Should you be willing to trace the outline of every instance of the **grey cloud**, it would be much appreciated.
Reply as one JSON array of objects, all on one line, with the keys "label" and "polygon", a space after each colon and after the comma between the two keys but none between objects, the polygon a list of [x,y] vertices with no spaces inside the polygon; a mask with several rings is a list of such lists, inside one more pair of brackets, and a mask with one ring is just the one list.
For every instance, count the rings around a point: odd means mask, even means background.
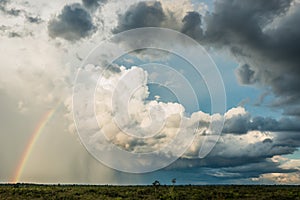
[{"label": "grey cloud", "polygon": [[208,168],[222,168],[231,167],[242,166],[251,163],[255,163],[264,162],[265,159],[258,157],[257,158],[253,157],[244,157],[246,158],[240,157],[234,157],[236,158],[231,157],[217,156],[210,155],[202,159],[194,158],[191,159],[187,158],[180,158],[175,162],[166,168],[166,170],[181,169],[187,169]]},{"label": "grey cloud", "polygon": [[8,10],[6,10],[6,14],[14,16],[19,16],[23,11],[19,9],[12,8]]},{"label": "grey cloud", "polygon": [[0,0],[0,11],[5,11],[5,7],[9,1],[7,0]]},{"label": "grey cloud", "polygon": [[0,4],[4,5],[5,4],[10,1],[8,0],[0,0]]},{"label": "grey cloud", "polygon": [[249,129],[249,125],[251,117],[249,114],[244,115],[238,114],[229,119],[226,119],[224,125],[223,129],[223,133],[247,133]]},{"label": "grey cloud", "polygon": [[272,139],[268,138],[264,140],[263,139],[263,143],[272,143],[273,142]]},{"label": "grey cloud", "polygon": [[[167,4],[163,4],[163,1],[142,1],[132,5],[123,13],[119,14],[118,19],[118,25],[111,31],[115,34],[128,30],[145,27],[158,27],[171,29],[182,32],[187,35],[199,40],[202,38],[201,17],[199,13],[195,12],[191,12],[183,13],[171,7]],[[143,50],[135,51],[134,54],[138,57],[142,58],[143,60],[148,59],[153,60],[151,61],[165,59],[171,54],[160,51],[147,49]],[[131,46],[135,46],[138,41],[134,38],[132,38],[132,41],[126,41],[126,45]],[[159,35],[158,37],[162,41],[164,41],[164,37],[168,37],[168,35]],[[146,38],[142,41],[144,45],[148,37],[149,36],[142,36]],[[154,36],[150,34],[152,37]],[[151,43],[154,41],[150,41]]]},{"label": "grey cloud", "polygon": [[292,173],[300,170],[296,168],[283,169],[280,162],[276,162],[271,159],[272,157],[280,155],[280,156],[294,153],[300,147],[300,135],[296,132],[279,132],[270,134],[271,138],[267,138],[261,141],[259,140],[248,143],[249,137],[242,137],[238,141],[239,135],[224,135],[222,140],[220,140],[212,151],[204,159],[194,158],[181,158],[165,169],[166,170],[176,170],[180,169],[180,171],[185,170],[191,171],[197,173],[200,171],[204,172],[208,175],[213,176],[219,179],[223,178],[228,179],[254,178],[267,173]]},{"label": "grey cloud", "polygon": [[[264,87],[270,87],[277,98],[276,103],[272,106],[286,106],[298,104],[300,100],[300,90],[298,86],[300,82],[299,78],[300,72],[299,64],[300,58],[297,54],[300,50],[300,27],[295,25],[300,21],[299,3],[292,7],[290,6],[292,1],[279,0],[263,1],[258,0],[252,1],[215,0],[215,11],[205,16],[206,29],[204,38],[201,43],[212,46],[228,48],[242,65],[237,70],[237,76],[242,84],[258,84]],[[271,22],[277,25],[270,25]]]},{"label": "grey cloud", "polygon": [[262,27],[269,22],[273,20],[273,17],[277,16],[288,9],[292,0],[273,0],[265,1],[257,0],[251,1],[243,0],[239,1],[227,0],[215,0],[214,5],[214,12],[206,15],[205,18],[206,26],[207,24],[205,35],[206,33],[206,40],[212,43],[215,43],[219,45],[229,45],[233,46],[236,44],[244,44],[248,46],[251,44],[257,46],[263,41],[264,37],[262,30]]},{"label": "grey cloud", "polygon": [[[218,167],[222,167],[239,166],[245,164],[261,162],[267,159],[277,155],[287,155],[297,151],[297,148],[300,147],[300,138],[298,134],[291,132],[284,132],[280,133],[272,133],[273,138],[267,138],[262,141],[258,141],[247,144],[242,143],[244,142],[248,142],[246,138],[241,138],[241,143],[235,139],[234,140],[229,137],[224,137],[225,142],[219,142],[206,159],[207,159],[214,165],[214,161],[221,161]],[[232,145],[235,145],[236,148],[233,149]]]},{"label": "grey cloud", "polygon": [[250,137],[249,136],[241,137],[237,135],[224,135],[211,152],[205,158],[201,159],[195,157],[193,158],[181,158],[167,168],[167,170],[180,169],[189,169],[194,170],[206,168],[221,170],[225,172],[229,172],[230,176],[226,178],[235,177],[243,178],[255,177],[265,173],[284,173],[294,172],[298,169],[293,168],[285,170],[280,167],[280,163],[272,161],[272,157],[280,155],[280,156],[294,153],[300,146],[300,136],[298,132],[274,132],[265,139],[263,140],[259,139],[259,140],[248,142],[249,138],[254,137],[258,137],[262,136],[261,134],[257,135],[254,134]]},{"label": "grey cloud", "polygon": [[[197,158],[197,155],[185,157],[185,155],[167,168],[167,170],[180,169],[214,168],[216,169],[221,168],[234,168],[243,167],[249,165],[255,165],[267,163],[277,168],[277,162],[273,162],[270,158],[277,156],[292,154],[300,147],[300,136],[299,132],[289,131],[282,131],[280,132],[273,132],[265,133],[249,132],[244,135],[228,134],[224,134],[213,149],[205,158],[201,159]],[[288,127],[291,122],[280,121],[283,125],[278,125],[277,121],[271,120],[267,128],[271,129],[272,123],[276,123],[276,126],[286,126]],[[279,129],[284,129],[284,127],[279,127]]]},{"label": "grey cloud", "polygon": [[217,178],[218,180],[225,179],[241,179],[256,178],[263,174],[270,173],[292,173],[298,171],[297,169],[284,169],[280,167],[280,163],[273,162],[268,159],[257,158],[241,157],[233,157],[229,158],[209,156],[203,159],[179,159],[171,165],[166,168],[165,167],[165,171],[176,170],[180,169],[180,171],[186,170],[194,174],[202,174]]},{"label": "grey cloud", "polygon": [[131,6],[125,13],[124,15],[120,15],[119,18],[118,26],[113,30],[114,33],[118,33],[124,31],[137,28],[146,27],[160,27],[165,18],[166,17],[162,7],[161,3],[157,1],[153,2],[140,2]]},{"label": "grey cloud", "polygon": [[183,26],[181,30],[181,32],[197,40],[201,40],[203,36],[203,31],[201,27],[201,16],[199,13],[195,12],[188,12],[186,16],[183,18],[182,23],[183,21]]},{"label": "grey cloud", "polygon": [[63,9],[61,13],[56,18],[51,20],[48,25],[48,29],[49,35],[53,38],[58,37],[71,41],[75,41],[88,36],[92,33],[94,32],[95,28],[92,21],[92,18],[88,11],[84,9],[81,5],[76,3],[77,4],[66,5]]},{"label": "grey cloud", "polygon": [[285,115],[296,116],[300,116],[300,107],[298,106],[292,106],[288,108],[284,111],[283,115],[284,114]]},{"label": "grey cloud", "polygon": [[287,147],[287,146],[295,150],[295,152],[300,145],[300,136],[299,132],[284,132],[282,133],[277,133],[273,143],[274,147]]},{"label": "grey cloud", "polygon": [[15,16],[15,17],[20,15],[21,13],[25,12],[24,10],[13,8],[7,9],[7,4],[10,2],[7,0],[1,0],[0,3],[0,11],[1,11],[7,15],[14,16]]},{"label": "grey cloud", "polygon": [[95,9],[99,7],[107,2],[107,0],[82,0],[83,6],[90,9]]},{"label": "grey cloud", "polygon": [[299,118],[295,117],[285,117],[278,120],[268,117],[253,117],[249,114],[245,114],[247,115],[236,115],[229,119],[226,119],[224,124],[223,133],[241,134],[245,134],[249,131],[257,130],[262,131],[272,131],[276,132],[291,131],[298,131],[299,133],[300,129]]},{"label": "grey cloud", "polygon": [[13,8],[7,8],[7,4],[10,2],[7,0],[1,0],[0,3],[0,11],[1,11],[7,15],[10,16],[16,17],[20,16],[24,16],[27,21],[31,23],[35,23],[37,24],[42,22],[42,19],[38,16],[33,16],[32,13],[30,13],[27,11],[23,9]]},{"label": "grey cloud", "polygon": [[9,35],[8,36],[12,38],[17,37],[22,37],[22,35],[16,32],[9,32]]},{"label": "grey cloud", "polygon": [[42,19],[38,16],[26,16],[27,21],[31,23],[35,23],[38,24],[42,22]]},{"label": "grey cloud", "polygon": [[236,74],[238,78],[240,83],[247,85],[252,84],[254,84],[256,80],[255,77],[255,71],[252,70],[248,64],[245,64],[243,65],[236,70]]},{"label": "grey cloud", "polygon": [[180,31],[193,38],[199,40],[202,38],[203,32],[201,25],[202,19],[200,14],[195,11],[187,12],[185,16],[181,19],[177,19],[175,11],[171,9],[163,8],[161,1],[141,1],[131,6],[124,14],[119,14],[118,25],[113,31],[113,33],[117,33],[128,30],[136,28],[147,27],[157,27],[170,28],[175,30]]},{"label": "grey cloud", "polygon": [[[279,167],[279,163],[269,162],[271,161],[264,161],[266,162],[257,163],[253,163],[242,166],[225,168],[220,170],[222,174],[222,172],[225,174],[230,174],[230,176],[226,176],[222,177],[226,179],[231,177],[236,179],[245,178],[258,178],[260,175],[270,173],[290,173],[298,171],[299,170],[293,169],[283,169]],[[220,177],[218,178],[223,178],[221,177]]]},{"label": "grey cloud", "polygon": [[9,27],[4,25],[1,25],[0,28],[1,31],[5,31],[5,30],[9,29]]}]

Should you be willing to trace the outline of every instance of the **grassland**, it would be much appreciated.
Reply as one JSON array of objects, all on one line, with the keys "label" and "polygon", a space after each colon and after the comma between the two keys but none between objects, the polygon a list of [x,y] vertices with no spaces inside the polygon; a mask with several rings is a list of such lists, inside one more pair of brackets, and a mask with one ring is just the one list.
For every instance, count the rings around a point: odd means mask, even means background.
[{"label": "grassland", "polygon": [[216,199],[271,199],[275,200],[292,199],[300,199],[300,186],[283,186],[277,185],[269,186],[247,185],[237,186],[239,185],[211,186],[150,186],[101,186],[79,185],[45,185],[23,184],[2,184],[0,187],[0,199],[10,199],[14,200],[23,199],[79,199],[122,200],[149,199],[175,199],[181,200]]}]

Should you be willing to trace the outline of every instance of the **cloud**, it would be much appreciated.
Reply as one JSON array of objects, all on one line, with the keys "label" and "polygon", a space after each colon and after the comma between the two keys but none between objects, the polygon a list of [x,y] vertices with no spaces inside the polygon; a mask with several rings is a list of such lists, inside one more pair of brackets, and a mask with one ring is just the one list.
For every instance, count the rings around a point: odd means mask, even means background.
[{"label": "cloud", "polygon": [[282,0],[260,1],[243,1],[217,0],[215,3],[214,11],[206,15],[204,19],[206,27],[205,36],[200,42],[209,46],[222,47],[229,50],[241,64],[236,73],[240,83],[248,85],[254,84],[270,88],[277,98],[273,105],[276,106],[287,106],[299,104],[299,96],[300,92],[296,85],[299,85],[299,57],[295,53],[299,51],[300,33],[300,28],[294,24],[300,19],[299,11],[300,7],[299,4],[290,0],[286,1]]},{"label": "cloud", "polygon": [[240,1],[224,0],[216,0],[214,3],[214,11],[210,13],[205,16],[206,30],[206,39],[209,42],[214,43],[218,45],[231,45],[231,42],[233,47],[238,44],[243,45],[250,46],[251,42],[255,46],[259,46],[259,42],[263,40],[263,36],[262,27],[268,23],[273,20],[273,18],[285,12],[289,7],[291,0],[286,1],[282,0],[271,0],[266,2],[264,1],[256,0],[250,3],[250,2],[244,0]]},{"label": "cloud", "polygon": [[34,16],[28,16],[26,17],[28,21],[28,22],[33,23],[37,23],[38,24],[42,22],[41,18],[38,16],[32,17]]},{"label": "cloud", "polygon": [[83,6],[87,8],[95,10],[96,9],[107,2],[107,0],[82,0]]},{"label": "cloud", "polygon": [[181,31],[183,33],[197,40],[198,40],[202,39],[203,35],[203,31],[201,27],[202,22],[201,21],[201,15],[197,12],[188,12],[186,16],[182,19],[183,25]]},{"label": "cloud", "polygon": [[[0,116],[0,159],[1,167],[0,174],[2,182],[9,182],[14,174],[31,135],[38,125],[45,114],[56,107],[60,102],[61,104],[43,130],[40,138],[34,146],[31,152],[29,160],[26,165],[20,181],[25,182],[56,183],[100,183],[115,183],[114,171],[101,165],[88,154],[80,144],[79,140],[73,132],[69,132],[68,128],[73,122],[72,113],[64,107],[70,105],[68,100],[72,93],[72,83],[75,77],[74,72],[77,68],[76,58],[73,52],[78,50],[71,43],[65,42],[58,43],[48,38],[47,25],[45,22],[31,24],[26,21],[25,15],[17,18],[6,15],[1,17],[1,22],[8,26],[0,26],[6,31],[20,33],[22,37],[9,37],[0,34],[1,45],[0,48],[1,71],[0,78],[0,96],[1,100],[0,109],[2,113]],[[34,35],[25,35],[27,29],[34,30]],[[16,25],[9,26],[11,21],[15,24],[20,23],[21,29]],[[27,13],[32,13],[29,9]],[[26,28],[24,31],[24,22]],[[52,163],[56,163],[55,167]],[[62,150],[66,148],[69,150]]]},{"label": "cloud", "polygon": [[[129,151],[137,153],[144,153],[158,150],[169,142],[179,130],[184,110],[182,105],[175,103],[166,103],[154,101],[151,101],[147,103],[143,101],[149,96],[148,86],[146,84],[148,75],[143,69],[135,67],[128,69],[121,67],[119,72],[114,72],[107,76],[102,78],[97,90],[96,101],[96,110],[100,128],[103,133],[105,133],[111,142]],[[122,102],[127,102],[126,99],[114,99],[114,94],[115,88],[121,87],[130,88],[130,84],[142,86],[131,96],[128,106],[129,118],[126,118],[126,113],[121,106]],[[133,136],[126,134],[128,132],[132,134],[136,133],[137,134],[144,137],[151,134],[156,133],[157,130],[160,130],[155,136],[148,139]],[[130,83],[125,82],[120,84],[121,78],[127,76],[132,77]],[[111,102],[113,98],[114,103],[115,107],[112,107]],[[164,122],[162,129],[160,129],[161,121]],[[151,112],[152,121],[149,115]]]},{"label": "cloud", "polygon": [[285,109],[286,110],[282,113],[285,115],[294,116],[300,116],[300,108],[295,105],[296,106],[291,106]]},{"label": "cloud", "polygon": [[300,174],[299,167],[300,165],[299,160],[295,159],[289,159],[278,156],[275,161],[276,162],[280,165],[281,168],[286,170],[291,169],[296,169],[296,171],[295,172],[287,173],[274,172],[272,173],[266,173],[261,175],[253,181],[270,181],[271,183],[282,184],[298,184],[300,180]]},{"label": "cloud", "polygon": [[[273,173],[280,174],[285,177],[295,177],[295,175],[299,173],[299,162],[282,157],[282,155],[292,154],[294,152],[299,148],[300,140],[299,134],[291,132],[284,132],[280,133],[252,131],[242,135],[234,135],[230,134],[223,135],[215,147],[205,158],[201,159],[197,158],[197,153],[193,154],[185,153],[186,154],[165,169],[167,171],[185,171],[193,174],[197,174],[216,178],[220,181],[223,179],[228,181],[229,180],[238,179],[236,180],[250,179],[254,182],[254,178],[261,180]],[[287,179],[285,183],[288,183],[289,179]]]},{"label": "cloud", "polygon": [[270,173],[261,175],[258,179],[254,179],[257,181],[269,181],[273,183],[280,184],[298,184],[300,180],[300,176],[299,172],[295,173]]},{"label": "cloud", "polygon": [[[124,11],[118,13],[117,26],[112,29],[112,33],[115,34],[121,33],[121,32],[138,28],[147,27],[158,27],[170,29],[183,32],[188,35],[194,36],[198,38],[202,37],[201,20],[201,16],[197,11],[193,11],[194,9],[193,4],[188,0],[180,0],[175,2],[167,0],[165,1],[140,1],[133,3]],[[170,56],[170,52],[160,51],[156,49],[142,49],[144,50],[134,51],[133,54],[142,60],[149,60],[153,61],[158,60],[164,60]],[[138,41],[134,38],[125,42],[123,41],[124,44],[130,46],[134,46],[138,43],[145,45],[147,40],[150,37],[142,35],[139,37],[146,37],[143,39]],[[164,35],[154,36],[149,33],[152,37],[158,38],[162,41],[165,41],[163,37],[167,37],[170,39],[168,35]],[[153,44],[154,40],[149,42]],[[200,5],[199,12],[202,8]],[[175,36],[173,40],[177,40]],[[176,46],[176,42],[172,45]]]},{"label": "cloud", "polygon": [[119,20],[119,24],[115,30],[112,32],[116,33],[123,32],[123,31],[137,28],[146,27],[160,27],[162,23],[166,18],[166,16],[163,10],[161,3],[159,1],[155,1],[151,2],[140,2],[131,6],[125,13],[124,15],[120,15]]},{"label": "cloud", "polygon": [[33,23],[39,23],[42,21],[40,17],[38,15],[34,15],[29,11],[24,8],[24,7],[17,5],[12,4],[10,1],[2,0],[0,3],[0,12],[6,16],[18,18],[16,17],[24,17],[28,22]]},{"label": "cloud", "polygon": [[[238,179],[259,178],[262,174],[275,173],[295,173],[298,169],[294,167],[286,168],[282,167],[278,162],[275,162],[273,158],[279,155],[286,155],[294,153],[300,146],[299,126],[296,120],[285,118],[278,120],[269,118],[253,117],[243,108],[239,107],[228,110],[225,114],[225,122],[224,133],[212,151],[205,158],[201,159],[197,156],[206,135],[213,134],[209,128],[209,126],[214,116],[199,111],[195,112],[189,117],[184,115],[184,108],[179,104],[158,102],[155,100],[148,102],[143,102],[149,94],[148,89],[146,84],[148,75],[143,69],[136,67],[128,69],[121,67],[119,72],[108,72],[107,76],[103,77],[99,83],[96,93],[96,113],[100,129],[102,133],[95,133],[91,144],[100,150],[104,148],[102,143],[97,139],[99,134],[104,133],[110,142],[129,152],[140,153],[145,153],[157,151],[170,143],[174,138],[174,133],[180,130],[183,135],[192,132],[195,124],[198,129],[195,133],[196,137],[193,143],[181,157],[180,159],[164,170],[183,170],[187,169],[196,173],[201,169],[209,169],[206,175],[223,179]],[[141,86],[133,95],[128,104],[129,118],[120,118],[121,121],[115,120],[118,113],[124,113],[118,107],[113,108],[112,106],[117,104],[111,102],[115,88],[118,88],[118,82],[131,73],[131,82]],[[136,132],[140,135],[144,136],[156,130],[156,126],[149,126],[149,113],[151,109],[160,107],[158,116],[160,116],[165,123],[156,135],[147,139],[131,136],[124,133],[128,132],[132,133]],[[87,117],[85,124],[89,126],[89,120]],[[130,87],[125,82],[124,87]],[[209,138],[206,142],[210,142]]]},{"label": "cloud", "polygon": [[236,74],[238,79],[241,84],[250,85],[250,84],[254,84],[256,81],[255,75],[255,71],[251,70],[250,66],[247,64],[245,64],[241,66],[236,70]]},{"label": "cloud", "polygon": [[[289,143],[290,133],[265,133],[257,131],[253,131],[241,136],[235,135],[223,135],[213,150],[205,158],[201,159],[197,158],[197,153],[193,157],[185,155],[169,166],[165,170],[185,171],[190,173],[203,175],[216,178],[220,181],[222,180],[231,180],[235,179],[240,180],[252,178],[258,178],[270,173],[280,173],[288,176],[299,172],[299,162],[292,163],[291,160],[282,157],[281,155],[285,155],[297,151],[293,144]],[[299,144],[299,136],[294,142]]]},{"label": "cloud", "polygon": [[258,117],[253,117],[248,113],[246,112],[244,108],[240,107],[236,108],[234,108],[228,111],[228,113],[234,113],[229,116],[227,115],[224,126],[223,131],[225,133],[243,134],[253,130],[266,131],[280,132],[289,131],[295,132],[300,131],[300,126],[298,122],[299,119],[296,117],[284,117],[278,120],[268,117],[264,117],[256,116]]},{"label": "cloud", "polygon": [[176,2],[167,0],[165,1],[141,1],[136,3],[132,5],[127,9],[125,13],[120,13],[118,19],[118,25],[114,30],[113,28],[113,33],[117,33],[128,30],[137,28],[146,27],[160,27],[173,29],[179,31],[181,30],[189,34],[195,35],[195,38],[199,36],[195,34],[201,34],[200,23],[201,25],[201,20],[200,16],[197,11],[193,11],[193,7],[190,1],[182,0]]},{"label": "cloud", "polygon": [[91,35],[95,30],[95,28],[93,24],[92,18],[89,12],[83,8],[80,4],[77,3],[73,4],[64,6],[61,13],[55,18],[50,21],[48,26],[49,36],[53,38],[58,37],[71,41],[75,41],[86,37]]},{"label": "cloud", "polygon": [[1,0],[0,3],[0,11],[6,14],[11,16],[15,16],[15,17],[20,15],[20,14],[24,12],[25,11],[20,9],[14,8],[8,8],[8,4],[11,2],[7,0]]},{"label": "cloud", "polygon": [[[271,90],[276,98],[270,106],[280,107],[289,110],[296,108],[299,109],[298,104],[300,102],[299,77],[300,73],[299,66],[299,57],[296,52],[300,51],[299,47],[300,37],[300,28],[294,25],[300,20],[300,6],[299,2],[288,0],[277,0],[263,1],[257,0],[249,2],[244,0],[240,1],[224,0],[216,0],[214,3],[214,10],[210,12],[200,14],[192,8],[181,10],[180,14],[163,1],[149,2],[140,2],[131,6],[124,14],[120,14],[118,25],[114,30],[115,33],[134,28],[152,26],[170,28],[180,31],[195,39],[202,44],[209,48],[229,50],[233,56],[240,63],[240,67],[236,71],[237,77],[241,84],[248,85],[254,85]],[[294,115],[299,113],[292,112]],[[291,113],[286,111],[286,114]]]},{"label": "cloud", "polygon": [[[148,77],[146,72],[138,68],[127,69],[117,66],[107,73],[106,80],[98,89],[97,103],[98,117],[101,127],[113,143],[128,151],[137,152],[148,152],[162,148],[173,139],[181,121],[183,121],[182,130],[189,133],[196,124],[199,129],[196,133],[196,140],[181,158],[162,172],[175,171],[171,175],[188,172],[188,176],[184,175],[188,182],[193,179],[197,181],[210,177],[216,182],[226,180],[256,178],[262,180],[272,180],[282,183],[299,182],[299,161],[290,160],[278,163],[275,157],[294,153],[299,147],[300,142],[298,121],[299,111],[298,106],[298,78],[297,59],[298,29],[297,24],[299,5],[289,6],[289,1],[255,1],[251,2],[241,1],[216,1],[215,11],[206,15],[194,10],[187,1],[181,1],[141,2],[134,4],[122,13],[123,7],[111,9],[120,3],[104,5],[104,1],[86,1],[81,4],[64,5],[60,2],[48,7],[46,12],[33,12],[27,9],[5,3],[5,12],[1,11],[1,17],[5,16],[1,30],[1,69],[0,82],[1,110],[4,114],[0,116],[1,120],[0,158],[2,165],[0,175],[7,181],[16,164],[25,144],[40,117],[60,101],[64,101],[67,111],[63,109],[57,113],[57,117],[46,129],[43,136],[35,148],[24,174],[23,180],[47,182],[81,182],[110,183],[120,178],[115,176],[113,171],[100,165],[84,151],[74,136],[67,133],[67,126],[73,131],[70,95],[74,71],[78,65],[74,65],[77,49],[72,43],[50,41],[47,34],[72,41],[88,37],[95,31],[94,27],[103,19],[106,31],[116,25],[115,32],[125,30],[130,27],[155,25],[181,31],[208,46],[228,48],[241,64],[236,72],[241,84],[253,84],[271,88],[278,98],[274,105],[292,105],[285,109],[285,114],[296,116],[279,119],[253,116],[241,107],[230,109],[225,115],[225,125],[222,137],[212,152],[202,160],[197,157],[205,135],[210,133],[208,126],[212,116],[200,111],[193,113],[190,117],[184,116],[184,107],[180,104],[155,101],[149,102],[144,101],[149,91],[144,83]],[[130,120],[121,121],[127,130],[144,130],[150,122],[148,113],[154,108],[156,118],[162,117],[167,122],[159,134],[147,140],[126,136],[114,122],[115,113],[110,111],[112,90],[120,78],[127,73],[134,73],[134,79],[143,85],[130,101]],[[61,13],[50,20],[46,31],[48,18],[63,7]],[[98,13],[90,11],[103,4]],[[80,50],[80,57],[86,53],[87,49]],[[139,20],[144,16],[153,22]],[[1,0],[0,10],[6,1]],[[99,144],[95,135],[94,145]],[[151,126],[145,131],[153,131]],[[116,159],[117,155],[111,155],[112,159]],[[166,114],[158,115],[163,110]],[[134,183],[141,183],[142,178]],[[90,123],[87,117],[86,126]]]}]

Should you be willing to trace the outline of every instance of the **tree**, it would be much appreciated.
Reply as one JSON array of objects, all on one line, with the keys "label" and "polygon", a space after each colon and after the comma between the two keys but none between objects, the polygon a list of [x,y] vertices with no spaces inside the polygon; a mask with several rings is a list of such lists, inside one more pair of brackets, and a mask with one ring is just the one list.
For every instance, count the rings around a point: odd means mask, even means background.
[{"label": "tree", "polygon": [[173,187],[176,183],[176,178],[173,178],[172,181]]},{"label": "tree", "polygon": [[157,187],[160,186],[160,182],[157,180],[156,180],[151,184],[154,186],[155,190],[155,198],[157,198]]},{"label": "tree", "polygon": [[159,186],[160,186],[160,182],[157,180],[156,180],[151,184],[156,187]]}]

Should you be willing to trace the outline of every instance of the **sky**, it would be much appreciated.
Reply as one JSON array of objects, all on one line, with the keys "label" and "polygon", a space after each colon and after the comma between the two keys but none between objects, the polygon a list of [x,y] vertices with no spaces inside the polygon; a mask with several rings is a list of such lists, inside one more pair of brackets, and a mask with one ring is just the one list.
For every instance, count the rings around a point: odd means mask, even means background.
[{"label": "sky", "polygon": [[111,0],[51,0],[0,0],[0,183],[30,182],[36,183],[107,184],[150,184],[156,180],[164,184],[171,184],[171,179],[176,178],[178,184],[300,184],[300,70],[299,66],[300,38],[300,0],[217,0],[211,1],[189,0],[168,0],[152,1],[130,0],[123,1]]}]

